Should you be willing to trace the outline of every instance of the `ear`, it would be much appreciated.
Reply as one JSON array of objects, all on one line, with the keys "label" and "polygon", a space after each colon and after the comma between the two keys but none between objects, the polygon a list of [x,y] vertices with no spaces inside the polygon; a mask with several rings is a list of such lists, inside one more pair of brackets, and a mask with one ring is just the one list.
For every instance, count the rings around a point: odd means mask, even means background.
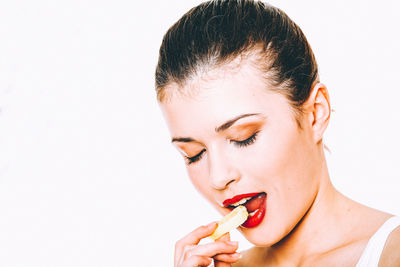
[{"label": "ear", "polygon": [[323,134],[328,126],[331,113],[331,109],[329,95],[327,89],[325,85],[321,83],[316,83],[313,87],[311,91],[310,95],[305,105],[307,113],[309,125],[312,132],[315,143],[320,143],[322,140]]}]

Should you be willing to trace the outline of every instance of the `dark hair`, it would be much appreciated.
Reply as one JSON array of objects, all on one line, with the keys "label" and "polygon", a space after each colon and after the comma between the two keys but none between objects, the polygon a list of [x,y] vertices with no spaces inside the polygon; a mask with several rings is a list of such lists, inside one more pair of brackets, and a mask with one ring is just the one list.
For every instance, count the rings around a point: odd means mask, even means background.
[{"label": "dark hair", "polygon": [[318,78],[318,67],[312,50],[300,28],[281,10],[265,3],[248,0],[216,0],[203,3],[191,9],[168,30],[163,39],[159,52],[159,59],[155,76],[158,100],[162,102],[165,98],[165,87],[171,83],[175,83],[181,86],[201,68],[212,68],[228,63],[237,57],[253,51],[258,51],[257,65],[274,89],[285,94],[297,111],[301,111],[301,106],[308,98],[311,88]]}]

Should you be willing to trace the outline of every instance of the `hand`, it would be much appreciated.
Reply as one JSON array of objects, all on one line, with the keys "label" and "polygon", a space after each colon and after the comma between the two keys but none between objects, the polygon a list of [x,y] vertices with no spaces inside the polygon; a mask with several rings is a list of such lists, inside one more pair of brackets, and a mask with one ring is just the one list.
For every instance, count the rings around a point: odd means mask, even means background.
[{"label": "hand", "polygon": [[211,243],[199,245],[200,240],[212,234],[218,224],[214,222],[206,226],[202,226],[196,229],[177,242],[175,246],[175,250],[174,267],[188,267],[209,266],[212,262],[214,258],[215,262],[215,267],[229,267],[231,263],[237,262],[240,258],[240,254],[236,252],[239,243],[229,241],[229,234],[225,235],[216,241]]},{"label": "hand", "polygon": [[[214,267],[231,267],[231,265],[229,259],[230,255],[233,255],[231,254],[220,254],[214,257]],[[229,232],[218,239],[218,241],[230,241],[230,237]],[[238,254],[238,258],[239,260],[241,256],[239,253],[235,253]],[[227,257],[229,258],[226,258]]]}]

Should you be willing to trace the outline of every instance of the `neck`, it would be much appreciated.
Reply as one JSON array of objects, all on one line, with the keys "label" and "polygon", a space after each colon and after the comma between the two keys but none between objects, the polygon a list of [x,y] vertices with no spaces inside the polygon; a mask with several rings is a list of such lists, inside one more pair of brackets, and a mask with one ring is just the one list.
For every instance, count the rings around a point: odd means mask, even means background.
[{"label": "neck", "polygon": [[321,182],[314,200],[310,208],[297,225],[286,237],[272,247],[270,251],[275,261],[281,263],[278,265],[284,265],[283,263],[290,259],[290,262],[297,265],[305,259],[328,251],[339,246],[349,233],[349,227],[340,227],[341,222],[346,221],[342,219],[345,216],[349,216],[354,204],[354,202],[340,194],[333,186],[330,180],[325,159],[323,156],[322,168],[317,173]]}]

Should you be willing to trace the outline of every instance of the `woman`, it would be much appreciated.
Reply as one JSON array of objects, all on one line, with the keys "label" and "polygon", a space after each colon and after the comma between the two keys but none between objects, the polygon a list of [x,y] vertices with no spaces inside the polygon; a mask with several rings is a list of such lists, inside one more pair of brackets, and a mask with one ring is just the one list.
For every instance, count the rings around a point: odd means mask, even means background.
[{"label": "woman", "polygon": [[199,227],[176,243],[175,254],[175,266],[209,266],[214,259],[216,266],[326,266],[379,266],[400,266],[400,219],[389,214],[358,204],[337,191],[331,183],[324,154],[323,135],[329,123],[331,108],[327,88],[319,81],[318,68],[312,51],[300,28],[281,10],[260,2],[246,1],[210,1],[193,8],[168,30],[161,46],[156,75],[157,96],[171,132],[172,142],[185,158],[190,179],[200,192],[222,215],[227,215],[236,205],[244,205],[251,215],[239,230],[255,247],[241,253],[237,253],[237,243],[229,241],[229,234],[214,243],[199,244],[200,240],[210,235],[216,229],[216,222]]}]

